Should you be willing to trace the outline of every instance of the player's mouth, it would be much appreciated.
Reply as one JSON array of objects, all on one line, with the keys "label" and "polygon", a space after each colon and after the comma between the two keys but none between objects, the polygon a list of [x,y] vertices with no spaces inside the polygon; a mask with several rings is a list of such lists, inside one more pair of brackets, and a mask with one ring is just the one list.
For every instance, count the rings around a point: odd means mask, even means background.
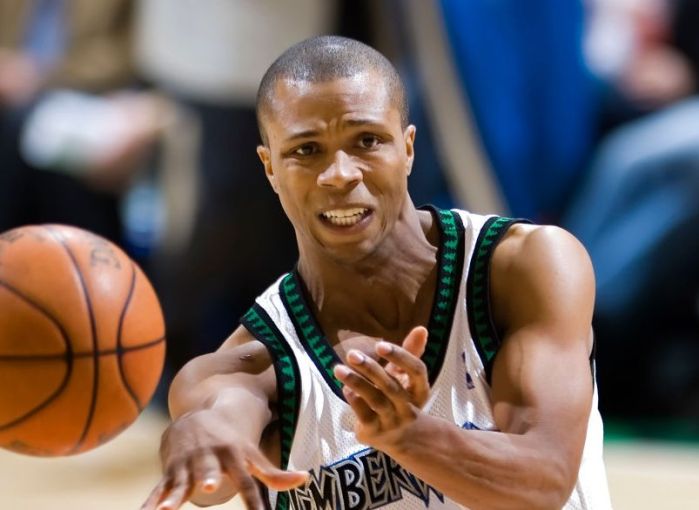
[{"label": "player's mouth", "polygon": [[336,227],[346,228],[355,226],[371,214],[371,209],[360,207],[352,207],[354,208],[336,209],[329,210],[320,214],[322,220]]}]

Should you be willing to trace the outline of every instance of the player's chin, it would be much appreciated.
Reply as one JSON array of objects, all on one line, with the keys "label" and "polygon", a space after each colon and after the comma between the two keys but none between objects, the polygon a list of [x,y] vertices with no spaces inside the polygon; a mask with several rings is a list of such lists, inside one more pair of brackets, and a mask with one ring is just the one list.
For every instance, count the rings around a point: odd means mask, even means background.
[{"label": "player's chin", "polygon": [[377,243],[372,238],[351,242],[323,242],[323,250],[327,257],[342,265],[354,265],[366,260],[375,252]]}]

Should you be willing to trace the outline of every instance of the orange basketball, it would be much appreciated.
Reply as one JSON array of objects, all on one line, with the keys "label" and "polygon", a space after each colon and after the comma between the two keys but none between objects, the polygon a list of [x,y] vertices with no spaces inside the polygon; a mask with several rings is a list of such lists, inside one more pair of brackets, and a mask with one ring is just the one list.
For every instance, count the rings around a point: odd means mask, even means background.
[{"label": "orange basketball", "polygon": [[0,234],[0,446],[21,453],[43,456],[69,455],[92,449],[114,437],[133,422],[151,399],[162,372],[165,351],[164,322],[158,299],[151,285],[139,267],[117,246],[87,231],[62,225],[23,226]]}]

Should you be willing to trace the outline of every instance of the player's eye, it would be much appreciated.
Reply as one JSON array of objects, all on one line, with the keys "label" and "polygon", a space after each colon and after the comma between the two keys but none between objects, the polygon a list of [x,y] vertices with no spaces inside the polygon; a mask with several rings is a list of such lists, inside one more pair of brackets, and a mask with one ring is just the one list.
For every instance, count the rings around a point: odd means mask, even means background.
[{"label": "player's eye", "polygon": [[377,136],[372,134],[364,134],[359,138],[358,143],[359,147],[366,149],[370,149],[375,148],[381,143],[381,139]]},{"label": "player's eye", "polygon": [[293,155],[303,157],[312,155],[318,152],[318,146],[313,143],[307,143],[300,146],[293,150]]}]

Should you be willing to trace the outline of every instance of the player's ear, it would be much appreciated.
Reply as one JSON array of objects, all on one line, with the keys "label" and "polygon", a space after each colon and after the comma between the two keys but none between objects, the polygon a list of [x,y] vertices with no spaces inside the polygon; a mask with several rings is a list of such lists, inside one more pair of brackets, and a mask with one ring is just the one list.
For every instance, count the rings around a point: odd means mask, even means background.
[{"label": "player's ear", "polygon": [[406,167],[407,175],[410,175],[414,159],[414,144],[416,132],[416,127],[413,125],[408,125],[404,132],[404,140],[407,158]]},{"label": "player's ear", "polygon": [[271,155],[270,150],[267,146],[263,145],[257,145],[257,153],[264,167],[265,172],[266,176],[276,194],[277,191],[276,182],[271,162]]}]

